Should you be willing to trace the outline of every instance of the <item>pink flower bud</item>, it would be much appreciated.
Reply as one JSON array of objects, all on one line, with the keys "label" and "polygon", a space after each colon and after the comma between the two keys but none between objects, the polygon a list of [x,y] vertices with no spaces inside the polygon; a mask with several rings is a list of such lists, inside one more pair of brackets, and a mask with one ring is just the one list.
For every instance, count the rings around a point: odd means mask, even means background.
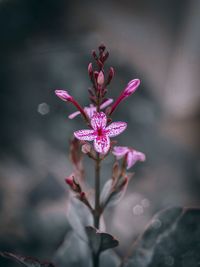
[{"label": "pink flower bud", "polygon": [[85,192],[81,192],[80,195],[80,200],[84,200],[86,197]]},{"label": "pink flower bud", "polygon": [[65,182],[68,184],[72,191],[77,192],[75,193],[80,193],[82,191],[80,186],[78,182],[76,182],[73,174],[70,175],[70,176],[65,179]]},{"label": "pink flower bud", "polygon": [[88,73],[90,77],[91,78],[92,78],[93,72],[92,63],[89,63],[88,68]]},{"label": "pink flower bud", "polygon": [[104,83],[104,75],[102,71],[100,71],[97,78],[97,82],[99,85],[103,85]]},{"label": "pink flower bud", "polygon": [[124,90],[117,99],[112,106],[110,110],[109,115],[111,115],[117,107],[121,102],[121,101],[125,99],[134,93],[140,84],[140,80],[138,79],[134,79],[129,82]]},{"label": "pink flower bud", "polygon": [[110,67],[108,76],[107,80],[106,85],[109,85],[114,76],[115,72],[114,73],[114,68],[112,67]]},{"label": "pink flower bud", "polygon": [[72,96],[69,95],[67,91],[63,90],[55,90],[55,93],[61,100],[66,101],[72,101],[73,97],[72,99]]},{"label": "pink flower bud", "polygon": [[72,188],[74,184],[73,180],[74,178],[71,174],[70,176],[65,178],[65,182]]},{"label": "pink flower bud", "polygon": [[88,154],[91,150],[91,145],[89,143],[85,143],[82,147],[81,149],[84,154]]},{"label": "pink flower bud", "polygon": [[140,80],[138,79],[133,79],[135,80],[131,80],[128,84],[127,86],[124,90],[123,94],[126,98],[127,97],[134,93],[140,84]]}]

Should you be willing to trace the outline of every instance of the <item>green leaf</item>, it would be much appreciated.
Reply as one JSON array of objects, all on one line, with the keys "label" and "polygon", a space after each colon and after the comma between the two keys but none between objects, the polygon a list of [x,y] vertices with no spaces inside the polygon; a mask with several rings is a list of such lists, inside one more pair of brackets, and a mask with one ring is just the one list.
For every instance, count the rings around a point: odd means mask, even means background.
[{"label": "green leaf", "polygon": [[111,235],[107,233],[104,233],[100,232],[95,228],[91,226],[87,226],[86,229],[86,231],[91,249],[96,253],[99,252],[99,253],[105,250],[118,246],[119,242]]},{"label": "green leaf", "polygon": [[38,260],[34,258],[28,257],[26,257],[22,256],[7,252],[0,252],[0,256],[4,257],[19,263],[20,264],[27,267],[55,267],[52,263],[46,262],[41,262]]},{"label": "green leaf", "polygon": [[199,266],[200,260],[200,211],[199,209],[195,209],[175,207],[167,209],[158,213],[152,220],[141,237],[134,244],[131,250],[121,266],[126,267],[166,267],[170,266],[177,267],[195,267]]}]

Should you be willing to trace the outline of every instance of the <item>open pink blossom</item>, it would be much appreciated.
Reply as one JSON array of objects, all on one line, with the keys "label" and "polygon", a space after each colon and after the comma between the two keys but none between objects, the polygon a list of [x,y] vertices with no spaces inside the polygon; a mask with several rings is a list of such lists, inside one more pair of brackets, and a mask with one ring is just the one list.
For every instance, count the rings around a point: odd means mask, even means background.
[{"label": "open pink blossom", "polygon": [[114,122],[109,125],[106,127],[107,122],[107,118],[104,112],[97,112],[92,116],[91,120],[91,124],[92,130],[87,129],[81,130],[74,132],[74,136],[79,140],[94,141],[94,147],[97,152],[102,154],[106,154],[110,148],[110,137],[114,137],[118,135],[123,132],[126,128],[127,127],[127,123],[123,122]]},{"label": "open pink blossom", "polygon": [[[87,107],[84,107],[84,110],[88,117],[91,118],[97,110],[97,109],[93,104],[89,104],[91,105]],[[114,100],[110,98],[108,99],[107,99],[104,103],[100,105],[100,108],[101,110],[109,106],[113,101]],[[69,119],[73,119],[74,118],[80,114],[80,111],[77,111],[73,113],[68,116]]]},{"label": "open pink blossom", "polygon": [[138,161],[145,161],[146,158],[144,153],[138,151],[132,148],[120,146],[115,146],[113,149],[112,153],[116,156],[117,159],[119,159],[125,156],[126,156],[127,169],[129,169]]}]

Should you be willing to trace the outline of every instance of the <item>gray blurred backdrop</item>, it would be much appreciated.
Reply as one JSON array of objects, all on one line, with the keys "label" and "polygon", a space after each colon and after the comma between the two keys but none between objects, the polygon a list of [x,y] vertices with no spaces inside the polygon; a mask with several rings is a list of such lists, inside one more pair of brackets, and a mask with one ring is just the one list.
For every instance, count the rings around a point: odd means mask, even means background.
[{"label": "gray blurred backdrop", "polygon": [[[141,86],[135,94],[122,104],[114,114],[114,119],[128,121],[128,129],[117,138],[119,145],[130,145],[145,153],[147,158],[146,163],[138,163],[134,168],[135,175],[131,182],[127,193],[122,202],[114,208],[107,210],[105,215],[106,229],[120,240],[120,247],[116,250],[120,256],[144,228],[155,212],[170,206],[200,206],[200,157],[199,153],[200,105],[200,1],[196,0],[146,0],[100,1],[35,0],[0,0],[0,114],[1,123],[0,140],[0,249],[42,258],[49,258],[59,246],[68,228],[67,211],[68,189],[64,182],[64,177],[70,174],[72,169],[68,158],[69,138],[75,130],[85,127],[80,118],[71,121],[66,117],[75,110],[71,105],[67,105],[54,96],[54,90],[58,88],[66,89],[84,105],[88,105],[87,90],[90,84],[87,74],[87,65],[91,61],[90,52],[102,42],[106,45],[110,53],[108,65],[115,67],[116,75],[109,89],[110,96],[116,97],[130,79],[141,78]],[[109,157],[105,162],[102,177],[102,183],[109,178],[113,158]],[[85,164],[88,171],[88,182],[93,186],[92,166],[90,161],[86,160]],[[9,262],[0,260],[4,266],[8,266]]]}]

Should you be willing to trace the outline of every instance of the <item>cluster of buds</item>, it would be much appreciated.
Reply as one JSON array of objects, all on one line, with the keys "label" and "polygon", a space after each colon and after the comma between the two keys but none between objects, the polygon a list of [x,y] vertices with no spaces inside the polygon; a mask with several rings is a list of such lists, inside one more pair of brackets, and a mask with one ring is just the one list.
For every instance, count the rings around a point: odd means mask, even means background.
[{"label": "cluster of buds", "polygon": [[[76,169],[74,172],[77,178],[81,179],[84,174],[82,163],[82,157],[80,153],[85,154],[96,161],[99,160],[103,160],[111,151],[115,157],[116,162],[113,167],[112,178],[111,180],[109,193],[106,201],[101,205],[105,207],[110,199],[115,195],[125,190],[131,175],[126,172],[126,169],[130,169],[137,161],[145,161],[145,155],[141,152],[129,147],[114,146],[115,142],[110,140],[110,139],[122,133],[127,127],[127,123],[121,121],[113,122],[111,117],[113,113],[122,101],[133,94],[140,84],[140,79],[135,79],[131,80],[120,94],[114,102],[112,98],[107,98],[108,88],[114,76],[114,71],[113,67],[110,67],[107,74],[105,72],[104,65],[109,56],[104,45],[100,45],[97,54],[94,50],[92,53],[93,58],[96,64],[96,68],[94,68],[92,63],[89,63],[88,68],[88,74],[92,84],[91,88],[89,90],[89,98],[91,102],[88,106],[82,107],[66,90],[55,90],[56,95],[61,99],[66,102],[72,103],[78,110],[69,115],[69,119],[73,119],[80,114],[84,119],[88,128],[80,130],[74,132],[74,139],[71,144],[71,160]],[[73,192],[75,192],[77,197],[91,209],[91,207],[86,197],[79,184],[72,178],[68,177],[66,181]],[[118,161],[123,158],[122,165],[120,168]],[[93,147],[88,142],[93,141]],[[105,112],[102,110],[106,109]]]},{"label": "cluster of buds", "polygon": [[110,83],[114,76],[114,70],[111,66],[109,70],[108,76],[109,77],[105,78],[104,67],[104,65],[109,56],[109,54],[104,45],[100,45],[99,48],[99,54],[98,54],[94,51],[93,50],[92,55],[97,64],[98,70],[94,70],[92,64],[93,63],[89,63],[88,68],[88,72],[90,79],[92,83],[92,88],[89,89],[90,99],[95,106],[99,106],[102,105],[108,101],[109,100],[105,98],[107,91],[107,87]]}]

